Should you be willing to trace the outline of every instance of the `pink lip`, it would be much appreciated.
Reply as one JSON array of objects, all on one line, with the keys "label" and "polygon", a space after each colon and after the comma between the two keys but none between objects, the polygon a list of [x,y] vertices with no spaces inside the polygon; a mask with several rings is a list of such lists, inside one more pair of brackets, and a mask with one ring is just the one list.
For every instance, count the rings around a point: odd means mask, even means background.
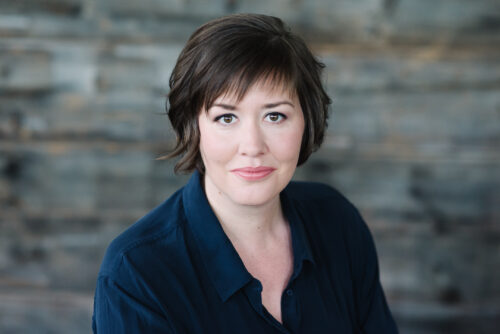
[{"label": "pink lip", "polygon": [[275,170],[275,168],[269,167],[246,167],[242,168],[238,168],[230,171],[232,172],[244,179],[248,181],[252,181],[259,180],[264,178],[270,174]]}]

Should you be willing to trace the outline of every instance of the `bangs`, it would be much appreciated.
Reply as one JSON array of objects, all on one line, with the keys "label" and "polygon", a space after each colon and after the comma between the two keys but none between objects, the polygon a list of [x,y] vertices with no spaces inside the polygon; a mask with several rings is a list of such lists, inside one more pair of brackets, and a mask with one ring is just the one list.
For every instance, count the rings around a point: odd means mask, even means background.
[{"label": "bangs", "polygon": [[[237,103],[242,100],[249,88],[257,84],[263,85],[271,91],[287,92],[291,97],[297,93],[297,69],[290,56],[290,52],[278,37],[269,42],[260,40],[253,43],[248,43],[247,49],[239,48],[233,49],[233,51],[221,56],[219,51],[218,55],[208,65],[207,72],[214,74],[206,77],[206,83],[201,87],[201,96],[202,106],[206,111],[212,106],[216,99],[222,96],[230,96],[235,98]],[[229,46],[226,50],[232,50]]]}]

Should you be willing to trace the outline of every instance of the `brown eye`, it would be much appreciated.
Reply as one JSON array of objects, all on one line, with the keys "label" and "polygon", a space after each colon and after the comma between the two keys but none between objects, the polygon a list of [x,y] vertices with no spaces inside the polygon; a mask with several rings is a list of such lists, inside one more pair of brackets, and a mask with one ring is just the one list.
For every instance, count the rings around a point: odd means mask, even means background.
[{"label": "brown eye", "polygon": [[273,112],[266,115],[266,118],[268,122],[275,123],[281,123],[286,117],[285,115],[277,112]]},{"label": "brown eye", "polygon": [[228,125],[233,124],[236,120],[237,119],[235,115],[231,114],[224,114],[215,118],[214,121],[219,123],[223,125]]}]

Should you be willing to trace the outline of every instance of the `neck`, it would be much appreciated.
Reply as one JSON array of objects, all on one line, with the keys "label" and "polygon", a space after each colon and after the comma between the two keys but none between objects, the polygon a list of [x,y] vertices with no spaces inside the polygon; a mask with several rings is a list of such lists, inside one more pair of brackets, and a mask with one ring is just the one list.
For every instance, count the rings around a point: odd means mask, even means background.
[{"label": "neck", "polygon": [[262,250],[273,244],[273,240],[281,236],[286,225],[286,222],[282,213],[281,205],[279,195],[267,202],[261,205],[244,205],[234,202],[224,194],[219,191],[209,178],[203,175],[205,192],[209,203],[211,207],[218,219],[224,231],[233,244],[251,250]]}]

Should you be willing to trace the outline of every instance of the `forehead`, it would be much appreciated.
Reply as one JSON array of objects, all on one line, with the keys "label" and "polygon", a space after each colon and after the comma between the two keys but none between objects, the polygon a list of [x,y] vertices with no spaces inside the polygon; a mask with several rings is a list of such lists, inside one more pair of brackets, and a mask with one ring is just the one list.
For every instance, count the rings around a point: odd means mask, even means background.
[{"label": "forehead", "polygon": [[242,90],[241,87],[235,86],[231,86],[221,94],[214,99],[214,104],[218,101],[232,101],[230,102],[238,103],[242,100],[250,93],[256,93],[261,94],[266,97],[273,97],[277,96],[292,99],[296,98],[296,91],[294,85],[291,83],[285,83],[280,81],[266,80],[259,80]]}]

